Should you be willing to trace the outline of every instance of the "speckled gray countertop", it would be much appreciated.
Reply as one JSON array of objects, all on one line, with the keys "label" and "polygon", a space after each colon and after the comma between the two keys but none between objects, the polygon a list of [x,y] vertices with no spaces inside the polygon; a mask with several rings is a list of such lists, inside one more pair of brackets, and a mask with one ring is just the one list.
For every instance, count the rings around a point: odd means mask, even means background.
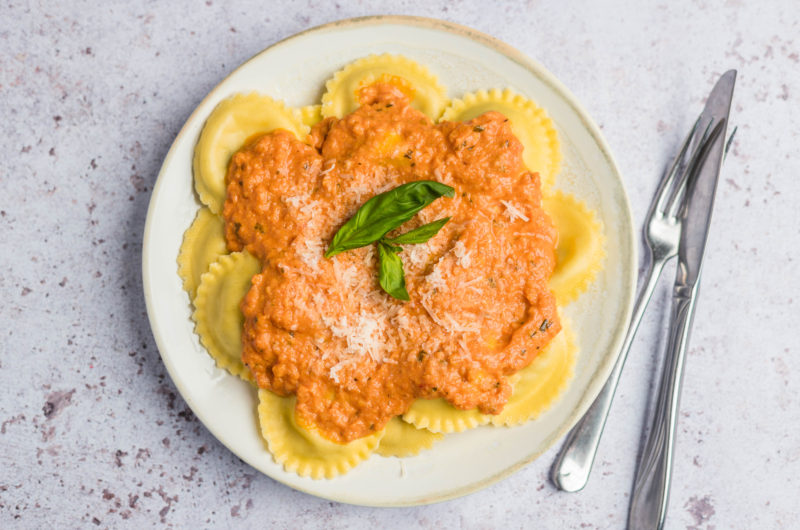
[{"label": "speckled gray countertop", "polygon": [[100,527],[451,528],[623,528],[634,468],[668,305],[668,285],[662,284],[630,356],[590,485],[578,495],[557,492],[546,477],[557,447],[510,478],[466,498],[414,509],[373,509],[336,504],[290,490],[239,461],[196,420],[166,374],[150,332],[141,287],[141,241],[148,199],[162,160],[182,124],[208,91],[242,61],[278,40],[315,25],[346,17],[389,12],[445,18],[496,36],[543,63],[578,97],[601,127],[621,167],[636,222],[640,224],[658,179],[717,76],[729,67],[740,70],[732,116],[739,130],[721,179],[685,379],[667,528],[799,528],[800,520],[800,348],[797,332],[800,300],[800,213],[796,203],[800,187],[800,11],[793,0],[762,2],[601,2],[519,1],[231,2],[144,2],[137,8],[121,2],[4,2],[0,8],[0,324],[0,527]]}]

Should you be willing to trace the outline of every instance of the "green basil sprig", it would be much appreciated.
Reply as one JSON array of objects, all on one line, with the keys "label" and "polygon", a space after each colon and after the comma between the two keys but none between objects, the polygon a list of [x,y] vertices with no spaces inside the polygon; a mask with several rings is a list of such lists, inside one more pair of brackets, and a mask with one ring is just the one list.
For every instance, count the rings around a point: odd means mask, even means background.
[{"label": "green basil sprig", "polygon": [[395,298],[402,300],[409,301],[410,297],[406,289],[405,282],[404,271],[402,261],[398,254],[402,251],[401,247],[393,246],[383,241],[378,241],[378,250],[380,263],[379,272],[379,282],[383,290]]},{"label": "green basil sprig", "polygon": [[417,228],[393,238],[383,238],[383,241],[396,245],[407,244],[417,244],[424,243],[437,234],[440,229],[450,220],[450,217],[446,217],[421,226]]},{"label": "green basil sprig", "polygon": [[454,188],[437,182],[423,180],[405,184],[373,197],[363,204],[352,218],[338,230],[324,256],[328,258],[345,251],[366,246],[381,239],[385,234],[406,222],[440,196],[454,197]]},{"label": "green basil sprig", "polygon": [[433,181],[417,181],[402,185],[372,198],[362,205],[353,217],[344,224],[335,235],[331,244],[324,255],[328,258],[344,251],[362,247],[377,242],[379,259],[379,282],[383,290],[395,298],[406,301],[410,299],[405,284],[403,265],[399,254],[402,250],[401,244],[417,244],[424,243],[434,236],[450,220],[449,216],[427,224],[393,238],[384,238],[386,234],[409,220],[422,209],[441,196],[454,197],[454,191],[452,187]]}]

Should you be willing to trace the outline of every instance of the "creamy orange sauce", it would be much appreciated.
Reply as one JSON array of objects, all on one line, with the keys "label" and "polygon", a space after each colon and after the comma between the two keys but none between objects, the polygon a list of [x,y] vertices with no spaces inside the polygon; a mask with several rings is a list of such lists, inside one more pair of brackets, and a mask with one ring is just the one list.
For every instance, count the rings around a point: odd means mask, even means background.
[{"label": "creamy orange sauce", "polygon": [[[340,120],[330,118],[315,126],[307,144],[281,130],[259,137],[235,154],[230,164],[224,213],[228,246],[233,250],[247,249],[264,264],[241,305],[245,318],[242,357],[260,386],[282,395],[297,395],[297,420],[340,444],[380,430],[391,417],[404,413],[415,398],[443,397],[459,409],[477,408],[484,413],[499,413],[511,394],[507,376],[527,366],[560,329],[555,301],[546,284],[554,266],[557,233],[541,206],[540,177],[524,168],[521,146],[504,115],[491,111],[467,123],[436,123],[409,106],[409,96],[388,83],[376,83],[360,91],[361,108]],[[325,258],[321,256],[337,230],[368,198],[402,184],[421,179],[436,180],[456,188],[455,198],[439,198],[390,237],[448,215],[452,219],[426,244],[405,246],[402,253],[410,302],[397,301],[379,288],[375,245]]]}]

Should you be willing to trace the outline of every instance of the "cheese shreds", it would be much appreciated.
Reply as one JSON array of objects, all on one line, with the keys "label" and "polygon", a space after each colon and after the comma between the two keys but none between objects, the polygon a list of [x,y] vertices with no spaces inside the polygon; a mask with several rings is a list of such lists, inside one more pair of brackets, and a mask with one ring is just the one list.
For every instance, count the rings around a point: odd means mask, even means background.
[{"label": "cheese shreds", "polygon": [[346,347],[342,353],[347,356],[331,367],[329,374],[334,381],[339,383],[337,374],[344,366],[357,363],[366,356],[373,361],[395,363],[385,355],[388,343],[385,322],[377,315],[371,315],[363,312],[354,318],[348,319],[345,315],[338,318],[332,318],[321,314],[322,321],[335,337],[344,339]]},{"label": "cheese shreds", "polygon": [[317,310],[321,312],[326,302],[325,296],[320,292],[316,292],[311,296],[314,302]]},{"label": "cheese shreds", "polygon": [[440,267],[434,267],[431,273],[426,276],[426,281],[432,288],[436,289],[446,287],[446,281],[445,281]]},{"label": "cheese shreds", "polygon": [[524,232],[515,232],[513,236],[526,237],[530,237],[549,243],[553,242],[553,238],[545,234],[534,233]]},{"label": "cheese shreds", "polygon": [[478,293],[484,292],[475,284],[479,284],[486,280],[483,278],[474,278],[467,282],[462,283],[461,286],[462,289],[469,289]]},{"label": "cheese shreds", "polygon": [[396,364],[388,353],[395,350],[399,337],[393,331],[396,316],[402,308],[402,304],[394,301],[377,288],[371,275],[364,272],[374,267],[375,253],[373,248],[367,247],[360,258],[353,260],[354,254],[333,258],[332,263],[335,286],[325,295],[315,293],[313,300],[323,325],[337,341],[327,345],[326,353],[338,361],[330,368],[329,377],[338,383],[339,373],[344,366],[365,362]]},{"label": "cheese shreds", "polygon": [[511,221],[513,221],[518,218],[526,222],[530,220],[525,214],[510,201],[500,200],[500,202],[504,205],[506,209],[506,213]]},{"label": "cheese shreds", "polygon": [[478,332],[480,329],[477,324],[465,325],[458,322],[448,313],[437,314],[430,306],[430,301],[426,298],[431,295],[420,297],[420,303],[433,321],[442,328],[451,332]]},{"label": "cheese shreds", "polygon": [[479,331],[479,327],[475,324],[471,325],[464,325],[458,322],[449,314],[445,312],[444,316],[450,323],[449,330],[457,332],[475,332]]},{"label": "cheese shreds", "polygon": [[489,217],[485,214],[479,210],[476,213],[481,217],[487,221],[486,225],[488,228],[491,235],[492,239],[496,239],[496,236],[494,232],[493,225],[494,222],[492,218]]},{"label": "cheese shreds", "polygon": [[373,262],[374,253],[374,249],[372,245],[370,245],[366,247],[365,248],[364,264],[368,267],[371,267]]},{"label": "cheese shreds", "polygon": [[332,163],[330,167],[320,172],[319,176],[323,176],[329,173],[335,168],[336,164],[336,161],[337,160],[334,159],[330,160]]},{"label": "cheese shreds", "polygon": [[354,325],[349,326],[345,335],[348,350],[352,353],[359,354],[367,354],[374,360],[378,361],[384,356],[380,355],[384,345],[380,335],[385,335],[385,330],[383,330],[374,317],[363,313],[358,316]]},{"label": "cheese shreds", "polygon": [[299,247],[297,250],[297,254],[301,261],[313,271],[318,273],[320,259],[322,258],[323,252],[323,244],[321,240],[312,240],[306,239]]},{"label": "cheese shreds", "polygon": [[[355,186],[349,190],[353,195],[353,204],[354,208],[353,215],[361,206],[364,201],[364,196],[371,196],[375,195],[372,190],[368,185],[365,184],[360,186]],[[348,215],[348,218],[353,216],[352,215]]]},{"label": "cheese shreds", "polygon": [[467,288],[475,286],[473,285],[480,282],[484,280],[484,278],[475,278],[466,282],[462,283],[461,286],[463,288]]},{"label": "cheese shreds", "polygon": [[429,306],[425,298],[420,298],[420,302],[423,307],[434,322],[441,327],[446,329],[448,328],[448,324],[439,318],[435,313]]},{"label": "cheese shreds", "polygon": [[409,245],[404,248],[403,255],[411,265],[417,267],[426,264],[430,256],[430,250],[427,245]]},{"label": "cheese shreds", "polygon": [[441,348],[442,341],[438,339],[434,338],[432,338],[427,341],[427,348],[429,352],[436,352],[440,350]]},{"label": "cheese shreds", "polygon": [[312,218],[317,215],[321,213],[321,209],[318,201],[314,200],[307,203],[299,208],[299,212],[304,216]]},{"label": "cheese shreds", "polygon": [[338,259],[333,261],[334,274],[338,283],[346,288],[346,292],[351,293],[356,289],[359,276],[358,271],[353,267],[349,265],[344,265],[341,260]]},{"label": "cheese shreds", "polygon": [[410,324],[410,320],[407,314],[398,314],[393,317],[393,323],[396,327],[405,329],[409,328]]},{"label": "cheese shreds", "polygon": [[453,248],[453,252],[457,259],[457,264],[463,268],[468,268],[471,263],[471,257],[470,253],[466,248],[465,244],[460,240],[455,243]]},{"label": "cheese shreds", "polygon": [[329,372],[330,377],[334,380],[334,382],[338,384],[341,382],[338,376],[339,371],[347,366],[356,362],[355,358],[346,359],[341,361],[332,367]]}]

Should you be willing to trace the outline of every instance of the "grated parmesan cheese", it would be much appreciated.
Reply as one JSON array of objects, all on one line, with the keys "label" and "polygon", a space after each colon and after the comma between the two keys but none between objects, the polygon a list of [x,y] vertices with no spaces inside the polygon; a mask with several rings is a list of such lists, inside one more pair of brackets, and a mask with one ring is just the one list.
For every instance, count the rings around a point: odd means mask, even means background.
[{"label": "grated parmesan cheese", "polygon": [[346,291],[351,292],[356,289],[357,285],[358,272],[350,265],[343,265],[342,260],[336,259],[333,262],[334,274],[338,283],[345,287]]},{"label": "grated parmesan cheese", "polygon": [[510,201],[501,200],[500,202],[504,205],[506,209],[506,213],[511,221],[513,221],[518,218],[526,222],[530,220],[525,214]]},{"label": "grated parmesan cheese", "polygon": [[338,376],[338,372],[342,369],[351,364],[355,364],[355,359],[351,358],[350,359],[346,359],[339,362],[331,368],[329,372],[329,376],[333,379],[335,383],[339,384],[340,380]]},{"label": "grated parmesan cheese", "polygon": [[446,282],[443,276],[441,269],[437,266],[426,276],[426,282],[434,289],[446,287]]},{"label": "grated parmesan cheese", "polygon": [[299,208],[299,212],[303,215],[309,217],[313,217],[321,213],[321,209],[318,201],[313,200]]},{"label": "grated parmesan cheese", "polygon": [[471,263],[471,257],[470,253],[466,248],[465,244],[460,240],[455,243],[453,248],[453,252],[457,259],[457,264],[463,268],[469,267]]},{"label": "grated parmesan cheese", "polygon": [[334,169],[336,165],[336,160],[334,159],[329,160],[332,162],[331,166],[327,169],[324,170],[319,173],[320,176],[323,176],[329,173]]},{"label": "grated parmesan cheese", "polygon": [[404,248],[404,258],[407,258],[409,263],[413,266],[418,267],[424,265],[430,259],[430,252],[429,245],[409,245]]},{"label": "grated parmesan cheese", "polygon": [[478,332],[480,329],[477,324],[465,325],[458,322],[448,313],[439,314],[437,315],[430,306],[430,301],[426,298],[431,295],[429,294],[420,298],[420,303],[425,310],[434,322],[445,330],[452,332]]},{"label": "grated parmesan cheese", "polygon": [[323,252],[323,244],[321,240],[312,240],[306,239],[302,245],[298,245],[297,254],[300,260],[314,272],[318,272],[320,259],[322,258]]},{"label": "grated parmesan cheese", "polygon": [[450,314],[446,313],[444,315],[450,323],[450,330],[458,332],[475,332],[479,331],[479,327],[476,325],[465,325],[458,323]]},{"label": "grated parmesan cheese", "polygon": [[472,290],[477,293],[482,293],[481,289],[475,285],[485,280],[482,278],[475,278],[467,282],[461,284],[461,288],[464,288]]},{"label": "grated parmesan cheese", "polygon": [[358,316],[355,324],[349,327],[346,337],[348,350],[353,353],[360,354],[367,353],[373,360],[377,361],[382,358],[381,351],[384,345],[380,335],[385,335],[385,330],[381,329],[378,323],[374,318],[363,313]]},{"label": "grated parmesan cheese", "polygon": [[429,315],[434,322],[441,327],[447,329],[447,323],[440,319],[430,307],[425,297],[420,298],[420,302],[423,307]]},{"label": "grated parmesan cheese", "polygon": [[293,196],[289,197],[282,197],[282,200],[287,204],[296,209],[299,207],[300,203],[304,201],[305,197],[301,196]]},{"label": "grated parmesan cheese", "polygon": [[408,315],[399,313],[394,316],[393,320],[393,324],[398,328],[408,329],[410,326],[410,320]]}]

